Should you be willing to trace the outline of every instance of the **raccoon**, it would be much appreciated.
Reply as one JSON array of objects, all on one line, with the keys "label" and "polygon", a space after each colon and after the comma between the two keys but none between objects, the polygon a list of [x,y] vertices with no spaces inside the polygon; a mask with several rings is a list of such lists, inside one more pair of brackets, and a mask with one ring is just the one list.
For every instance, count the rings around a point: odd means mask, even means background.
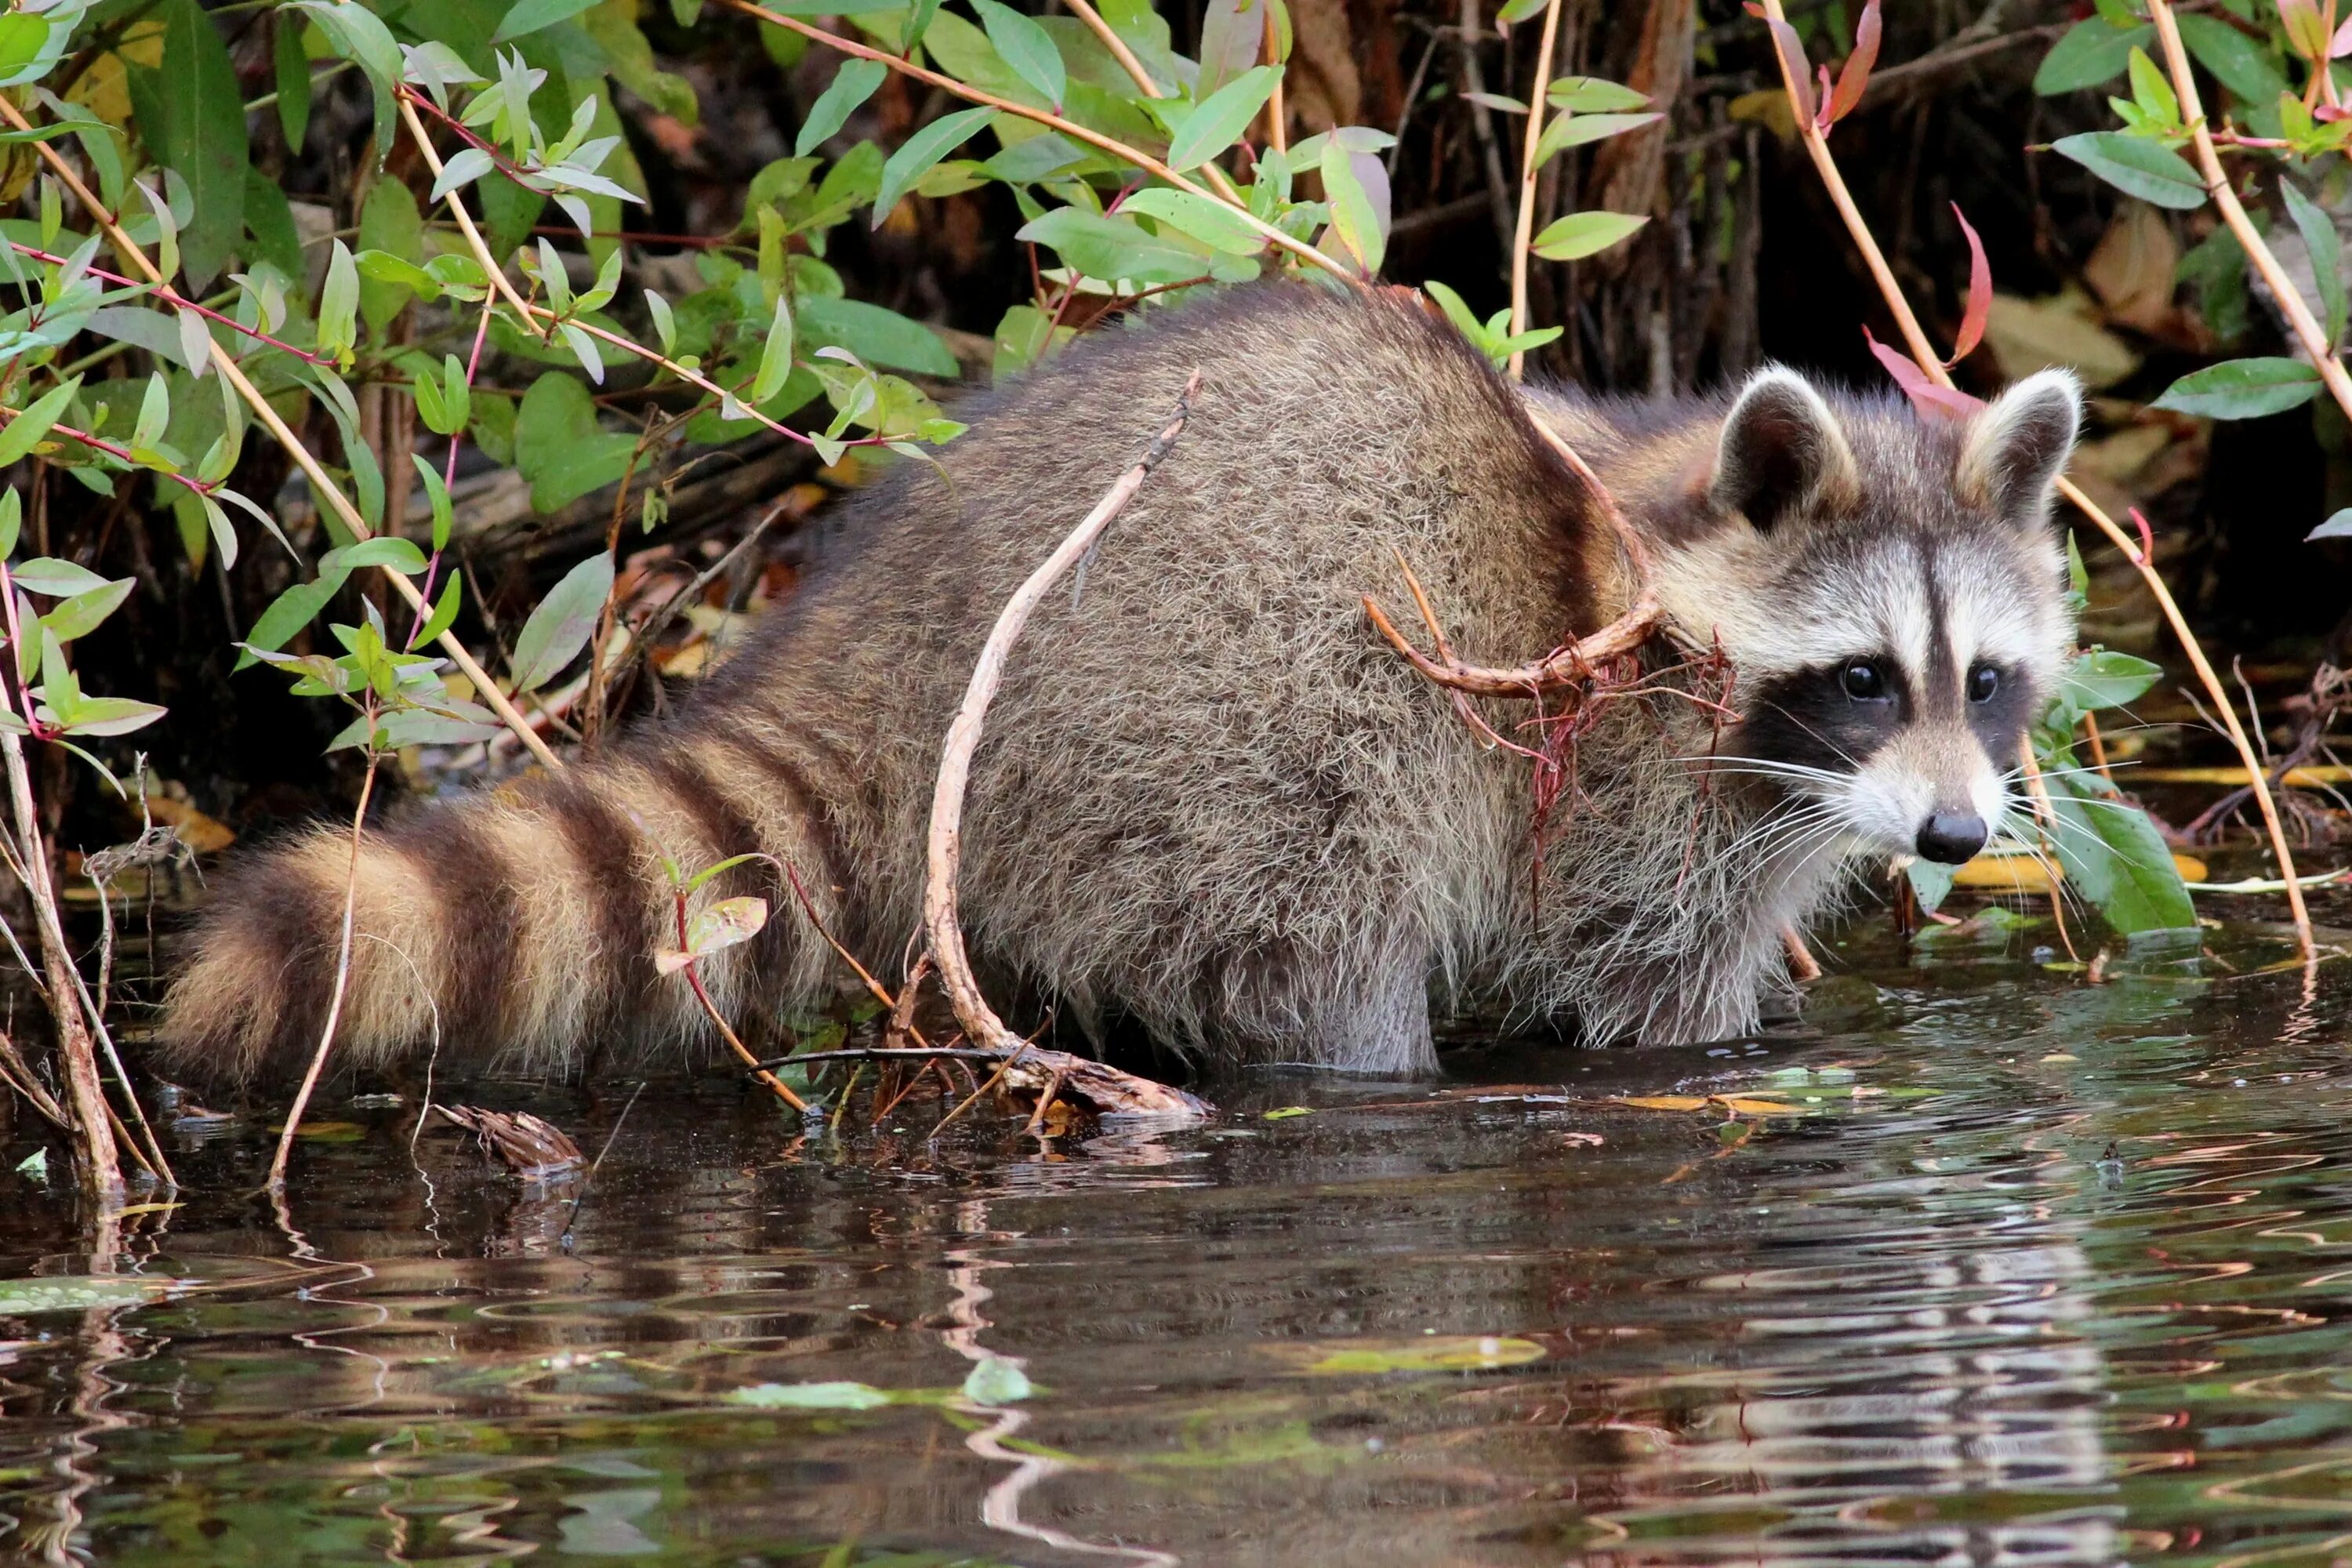
[{"label": "raccoon", "polygon": [[[1129,1025],[1184,1057],[1407,1075],[1433,1071],[1433,1017],[1555,1025],[1584,1040],[1694,1041],[1740,1034],[1788,984],[1780,932],[1832,907],[1857,868],[1905,855],[1965,861],[2014,810],[2008,761],[2073,643],[2048,497],[2076,436],[2080,394],[2063,374],[2032,376],[1967,423],[1919,421],[1896,399],[1828,393],[1778,367],[1718,397],[1643,405],[1517,388],[1406,295],[1357,299],[1291,283],[1235,290],[1086,339],[1018,382],[970,400],[940,474],[910,463],[844,505],[832,557],[675,713],[555,774],[427,807],[364,835],[340,1065],[364,1069],[437,1048],[442,1067],[556,1073],[707,1051],[712,1033],[683,979],[656,973],[676,918],[663,857],[689,869],[756,850],[788,864],[826,928],[856,952],[899,953],[919,927],[924,828],[940,746],[979,648],[1004,599],[1141,449],[1195,368],[1202,383],[1181,441],[1118,521],[1076,588],[1042,605],[1013,658],[971,775],[961,886],[963,921],[983,974],[1091,1036]],[[1366,625],[1363,595],[1403,604],[1402,555],[1465,658],[1517,664],[1597,628],[1628,602],[1619,542],[1530,417],[1547,420],[1587,459],[1652,547],[1655,587],[1680,643],[1728,657],[1734,716],[1663,696],[1596,707],[1577,742],[1572,792],[1537,836],[1530,767],[1477,731]],[[161,1043],[176,1071],[232,1079],[295,1068],[315,1048],[331,988],[350,854],[349,832],[323,826],[236,869],[213,902],[168,997]],[[747,861],[695,896],[761,895],[774,911],[761,934],[701,965],[715,1004],[734,1019],[774,1018],[832,994],[835,961],[774,862]],[[1525,734],[1527,702],[1479,703],[1497,734]]]}]

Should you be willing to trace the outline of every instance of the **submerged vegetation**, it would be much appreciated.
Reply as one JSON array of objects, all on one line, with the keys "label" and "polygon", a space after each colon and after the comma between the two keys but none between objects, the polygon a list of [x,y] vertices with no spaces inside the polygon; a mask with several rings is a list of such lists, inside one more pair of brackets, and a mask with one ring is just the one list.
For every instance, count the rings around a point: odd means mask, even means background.
[{"label": "submerged vegetation", "polygon": [[[2105,0],[2084,19],[1885,17],[1876,0],[1798,6],[1511,0],[1498,9],[1220,0],[1165,14],[1141,3],[908,0],[856,14],[793,0],[20,1],[0,19],[0,764],[7,773],[8,944],[56,1026],[0,1037],[0,1078],[69,1145],[83,1190],[108,1197],[126,1173],[174,1180],[120,1036],[138,1003],[110,984],[117,921],[232,832],[331,805],[360,840],[381,795],[562,763],[721,658],[747,618],[789,593],[826,495],[892,463],[929,463],[961,433],[949,389],[1017,375],[1100,323],[1276,272],[1340,289],[1410,285],[1502,369],[1660,394],[1741,373],[1768,352],[1892,378],[1927,419],[1965,414],[2006,377],[2071,362],[2113,400],[2070,501],[2073,590],[2098,624],[2162,621],[2084,651],[2015,766],[2037,809],[2022,840],[2070,961],[2096,974],[2104,937],[2195,930],[2199,919],[2165,824],[2130,793],[2128,713],[2178,667],[2234,758],[2243,795],[2196,827],[2252,826],[2307,961],[2318,952],[2294,852],[2334,830],[2336,813],[2288,772],[2326,759],[2345,633],[2326,642],[2281,754],[2193,624],[2242,632],[2231,555],[2271,563],[2278,537],[2352,538],[2352,513],[2278,500],[2210,531],[2177,490],[2224,455],[2230,421],[2341,468],[2352,384],[2342,368],[2352,112],[2338,76],[2352,30],[2314,0],[2233,0],[2181,16],[2164,0]],[[661,953],[777,1099],[844,1102],[870,1066],[896,1101],[908,1059],[965,1089],[1023,1088],[1045,1128],[1066,1093],[1098,1109],[1146,1091],[1025,1047],[987,1011],[953,935],[954,814],[943,783],[931,954],[969,1040],[936,1053],[909,1023],[919,965],[895,992],[858,967],[885,1043],[864,1051],[810,1019],[799,1061],[758,1061],[701,986],[698,960],[806,911],[697,897],[725,867],[675,867],[677,946]],[[1847,144],[1867,135],[1875,164],[1908,115],[1916,174],[1932,122],[2033,173],[2030,201],[1948,153],[1931,203],[1880,176],[1854,190]],[[1628,623],[1502,685],[1589,704],[1650,626]],[[1916,863],[1893,890],[1906,922],[1949,921],[1950,873]],[[335,1036],[333,1007],[270,1173],[279,1181]],[[95,952],[71,919],[73,879],[96,882],[107,935]],[[1431,679],[1468,690],[1441,637],[1433,661],[1373,614]],[[1549,802],[1565,763],[1549,746],[1526,753]],[[2193,556],[2133,501],[2205,532]],[[1870,283],[1827,302],[1801,269]]]}]

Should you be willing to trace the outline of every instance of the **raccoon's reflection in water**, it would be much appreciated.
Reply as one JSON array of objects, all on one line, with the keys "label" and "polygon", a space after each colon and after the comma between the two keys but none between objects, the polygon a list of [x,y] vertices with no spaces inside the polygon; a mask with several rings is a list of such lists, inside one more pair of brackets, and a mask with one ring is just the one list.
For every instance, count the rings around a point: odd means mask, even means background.
[{"label": "raccoon's reflection in water", "polygon": [[[340,1271],[292,1285],[276,1229],[236,1196],[268,1154],[257,1130],[189,1156],[203,1189],[126,1245],[147,1273],[222,1283],[152,1306],[0,1321],[0,1556],[205,1564],[634,1555],[666,1563],[2108,1563],[2126,1558],[2323,1563],[2352,1519],[2352,1332],[2343,1285],[2352,1165],[2352,1079],[2337,1059],[2343,984],[2165,975],[2086,989],[1977,952],[1912,967],[1884,949],[1856,955],[1885,989],[1830,1037],[1704,1050],[1476,1056],[1448,1089],[1287,1079],[1221,1085],[1218,1124],[1053,1148],[976,1126],[927,1150],[932,1111],[784,1149],[766,1107],[646,1096],[562,1248],[570,1192],[524,1195],[451,1140],[420,1145],[430,1195],[391,1128],[307,1152],[290,1217]],[[1796,1107],[1726,1152],[1706,1112],[1596,1108],[1604,1097],[1768,1084]],[[0,1213],[6,1276],[80,1271],[53,1213],[21,1204]],[[546,1104],[593,1149],[611,1112]]]}]

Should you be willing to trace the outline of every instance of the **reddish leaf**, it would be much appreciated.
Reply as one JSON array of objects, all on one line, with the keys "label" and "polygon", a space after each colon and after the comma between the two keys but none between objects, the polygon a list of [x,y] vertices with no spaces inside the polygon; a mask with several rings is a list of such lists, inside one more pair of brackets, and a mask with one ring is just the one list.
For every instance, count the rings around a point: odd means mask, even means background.
[{"label": "reddish leaf", "polygon": [[2332,41],[2315,0],[2278,0],[2277,5],[2289,44],[2295,53],[2308,60],[2317,60],[2324,58]]},{"label": "reddish leaf", "polygon": [[2352,20],[2347,20],[2336,32],[2330,43],[2329,53],[2331,58],[2340,58],[2352,53]]},{"label": "reddish leaf", "polygon": [[1815,66],[1817,84],[1816,96],[1817,102],[1814,121],[1816,131],[1824,133],[1829,130],[1833,119],[1831,109],[1832,87],[1831,72],[1826,65]]},{"label": "reddish leaf", "polygon": [[1986,253],[1981,240],[1955,201],[1951,207],[1969,244],[1971,257],[1970,275],[1964,314],[1947,368],[1965,358],[1981,342],[1992,300],[1992,282]]},{"label": "reddish leaf", "polygon": [[1878,0],[1867,0],[1856,26],[1854,47],[1840,71],[1825,113],[1825,128],[1849,114],[1858,104],[1865,91],[1879,52],[1882,35],[1882,27]]},{"label": "reddish leaf", "polygon": [[1801,38],[1789,23],[1766,16],[1761,5],[1750,1],[1747,7],[1750,15],[1764,20],[1770,30],[1780,57],[1792,109],[1800,127],[1815,121],[1817,110],[1809,78],[1808,65]]},{"label": "reddish leaf", "polygon": [[1937,384],[1905,354],[1877,342],[1866,326],[1864,333],[1871,350],[1923,417],[1968,418],[1984,407],[1981,401],[1958,390]]},{"label": "reddish leaf", "polygon": [[2152,528],[2147,519],[2138,507],[2132,507],[2127,513],[2137,529],[2141,543],[2141,551],[2137,563],[2144,563],[2151,559],[2153,549]]}]

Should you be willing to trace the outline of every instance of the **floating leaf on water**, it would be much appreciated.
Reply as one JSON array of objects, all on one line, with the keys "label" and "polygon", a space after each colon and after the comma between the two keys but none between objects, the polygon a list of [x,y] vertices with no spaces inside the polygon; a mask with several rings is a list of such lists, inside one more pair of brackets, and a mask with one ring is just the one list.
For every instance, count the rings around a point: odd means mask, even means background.
[{"label": "floating leaf on water", "polygon": [[866,1410],[888,1405],[892,1401],[890,1394],[856,1381],[791,1384],[763,1384],[732,1390],[725,1396],[729,1402],[758,1408],[843,1410]]},{"label": "floating leaf on water", "polygon": [[1778,1100],[1739,1096],[1660,1095],[1613,1099],[1612,1103],[1639,1109],[1677,1111],[1695,1111],[1716,1108],[1724,1108],[1744,1115],[1789,1114],[1805,1114],[1807,1108]]},{"label": "floating leaf on water", "polygon": [[178,1279],[125,1276],[61,1276],[0,1281],[0,1317],[140,1305],[166,1296],[183,1285]]},{"label": "floating leaf on water", "polygon": [[1313,1109],[1302,1106],[1286,1106],[1265,1113],[1264,1119],[1269,1121],[1281,1120],[1314,1114]]},{"label": "floating leaf on water", "polygon": [[963,1397],[972,1404],[988,1406],[1014,1404],[1030,1397],[1034,1392],[1032,1384],[1019,1364],[1008,1360],[992,1357],[977,1363],[961,1386]]},{"label": "floating leaf on water", "polygon": [[1362,1341],[1339,1344],[1269,1347],[1286,1358],[1303,1362],[1302,1371],[1318,1375],[1352,1375],[1396,1373],[1475,1370],[1517,1365],[1540,1359],[1546,1353],[1540,1344],[1522,1338],[1492,1336],[1429,1336],[1416,1341]]}]

